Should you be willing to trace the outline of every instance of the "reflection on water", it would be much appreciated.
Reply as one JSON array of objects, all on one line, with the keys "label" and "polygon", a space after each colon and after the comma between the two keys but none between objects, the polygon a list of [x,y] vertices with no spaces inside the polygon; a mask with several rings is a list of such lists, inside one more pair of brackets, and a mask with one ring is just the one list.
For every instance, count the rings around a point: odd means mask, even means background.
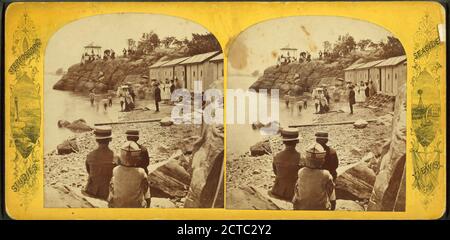
[{"label": "reflection on water", "polygon": [[66,91],[53,90],[52,87],[61,77],[56,75],[46,74],[44,84],[44,152],[48,152],[56,149],[56,146],[61,143],[69,137],[76,134],[66,128],[58,128],[57,123],[60,120],[66,120],[70,122],[81,118],[87,121],[88,125],[93,126],[94,123],[99,122],[118,121],[120,106],[117,102],[117,99],[113,99],[113,105],[106,113],[101,106],[97,112],[96,107],[91,107],[89,99],[87,96]]},{"label": "reflection on water", "polygon": [[[251,146],[267,137],[261,134],[259,130],[253,130],[250,122],[246,124],[227,124],[227,154],[242,154],[248,151]],[[279,105],[279,122],[282,127],[286,127],[289,125],[302,123],[308,123],[312,122],[313,114],[313,107],[311,102],[308,102],[308,110],[303,110],[299,113],[296,109],[286,107],[284,101],[280,100]],[[250,76],[229,76],[227,84],[227,89],[241,89],[246,90],[258,79]],[[248,109],[246,106],[246,119],[249,119],[249,114],[257,115],[257,109]],[[235,102],[234,111],[236,116],[238,111],[236,103]],[[270,100],[267,100],[267,104],[270,105]],[[231,115],[227,113],[227,119]]]}]

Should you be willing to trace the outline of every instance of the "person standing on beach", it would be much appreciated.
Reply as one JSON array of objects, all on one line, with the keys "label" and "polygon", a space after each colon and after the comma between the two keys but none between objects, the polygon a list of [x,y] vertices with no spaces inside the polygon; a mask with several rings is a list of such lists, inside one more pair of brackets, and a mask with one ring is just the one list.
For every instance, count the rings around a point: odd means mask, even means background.
[{"label": "person standing on beach", "polygon": [[106,98],[104,98],[101,100],[101,104],[103,107],[104,113],[108,112],[107,111],[108,105],[108,101],[110,101]]},{"label": "person standing on beach", "polygon": [[114,168],[109,191],[108,204],[109,208],[150,208],[150,190],[146,172],[142,168],[138,166],[140,161],[141,154],[141,150],[135,142],[131,141],[127,141],[120,149],[120,165]]},{"label": "person standing on beach", "polygon": [[299,152],[295,148],[299,141],[299,137],[298,130],[294,128],[281,129],[282,142],[286,146],[284,150],[275,155],[273,162],[273,170],[275,174],[275,181],[273,186],[270,192],[270,194],[277,198],[288,201],[292,201],[294,194],[294,190],[295,184],[297,180],[297,173],[300,168],[300,163],[301,157]]},{"label": "person standing on beach", "polygon": [[94,90],[91,90],[89,94],[90,102],[92,107],[94,105],[95,95]]},{"label": "person standing on beach", "polygon": [[112,175],[113,169],[116,165],[114,162],[114,154],[112,150],[110,150],[108,146],[110,141],[112,140],[112,132],[111,127],[97,127],[94,131],[96,141],[98,145],[98,148],[90,152],[87,156],[85,164],[88,175],[88,179],[87,184],[84,189],[83,193],[96,198],[107,200],[109,193],[109,188],[110,182]]},{"label": "person standing on beach", "polygon": [[109,107],[112,107],[113,103],[112,100],[112,96],[110,93],[108,96],[108,103]]},{"label": "person standing on beach", "polygon": [[355,91],[352,89],[354,88],[353,85],[350,85],[349,98],[349,104],[350,110],[350,114],[353,114],[353,106],[356,102],[355,97]]},{"label": "person standing on beach", "polygon": [[154,95],[156,111],[154,112],[159,112],[159,103],[161,100],[161,89],[159,87],[159,83],[155,83],[155,88]]},{"label": "person standing on beach", "polygon": [[366,96],[365,100],[367,101],[368,100],[370,96],[370,91],[369,84],[370,83],[366,82],[365,87],[365,98]]},{"label": "person standing on beach", "polygon": [[144,168],[145,173],[148,174],[148,170],[147,168],[149,165],[149,156],[147,148],[137,142],[139,139],[139,130],[131,129],[130,129],[125,132],[127,141],[132,141],[136,143],[139,147],[141,151],[141,156],[139,161],[137,164],[137,166],[142,168],[143,170]]}]

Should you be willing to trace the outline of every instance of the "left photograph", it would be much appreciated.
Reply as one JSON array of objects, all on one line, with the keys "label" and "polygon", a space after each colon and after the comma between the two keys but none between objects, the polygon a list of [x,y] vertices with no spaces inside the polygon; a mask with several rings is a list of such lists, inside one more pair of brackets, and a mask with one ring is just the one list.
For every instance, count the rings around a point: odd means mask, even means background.
[{"label": "left photograph", "polygon": [[[213,34],[199,24],[181,18],[163,15],[149,14],[124,13],[92,16],[69,23],[54,33],[45,49],[44,78],[44,208],[224,208],[224,138],[222,121],[205,121],[205,112],[223,112],[222,96],[223,86],[223,56],[221,46]],[[212,99],[205,97],[209,89],[218,90]],[[26,103],[15,102],[16,108]]]}]

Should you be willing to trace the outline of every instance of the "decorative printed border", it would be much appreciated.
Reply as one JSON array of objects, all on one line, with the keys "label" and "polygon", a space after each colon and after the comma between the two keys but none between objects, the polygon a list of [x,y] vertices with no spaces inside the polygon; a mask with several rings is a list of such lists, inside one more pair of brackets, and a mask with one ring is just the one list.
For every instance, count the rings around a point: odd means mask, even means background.
[{"label": "decorative printed border", "polygon": [[40,167],[41,155],[41,145],[39,140],[41,128],[41,106],[40,85],[36,77],[39,73],[40,65],[40,61],[41,41],[38,37],[37,30],[34,23],[30,18],[28,14],[24,13],[16,29],[13,34],[13,44],[11,48],[12,53],[15,58],[14,62],[9,68],[8,73],[13,75],[14,81],[10,83],[10,119],[9,126],[11,135],[9,145],[15,148],[13,159],[13,173],[14,179],[11,186],[6,187],[19,194],[20,204],[26,207],[39,189],[38,174],[41,174]]},{"label": "decorative printed border", "polygon": [[438,31],[438,23],[432,21],[427,13],[422,18],[414,38],[414,50],[412,87],[410,95],[413,101],[411,111],[412,123],[410,127],[411,131],[411,150],[413,166],[413,176],[414,178],[413,187],[418,190],[421,194],[423,204],[427,207],[432,200],[439,184],[439,177],[440,171],[444,166],[445,157],[442,153],[443,149],[442,138],[445,136],[441,128],[441,116],[442,102],[440,96],[440,71],[442,66],[439,62],[439,52],[436,50],[442,46]]}]

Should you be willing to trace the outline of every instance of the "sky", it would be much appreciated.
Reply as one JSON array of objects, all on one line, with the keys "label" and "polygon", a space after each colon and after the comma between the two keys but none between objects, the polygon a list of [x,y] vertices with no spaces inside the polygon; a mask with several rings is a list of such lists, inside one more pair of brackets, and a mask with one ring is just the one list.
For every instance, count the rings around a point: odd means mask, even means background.
[{"label": "sky", "polygon": [[370,39],[375,42],[382,40],[386,40],[387,36],[393,36],[390,32],[380,26],[364,21],[341,17],[313,16],[297,16],[265,21],[252,26],[242,32],[230,46],[228,62],[229,74],[249,74],[256,70],[261,73],[266,68],[276,64],[276,56],[279,52],[279,49],[288,46],[298,49],[298,54],[302,51],[310,51],[313,57],[318,56],[318,52],[323,48],[323,42],[328,41],[333,44],[337,39],[339,35],[344,35],[348,33],[353,36],[356,42],[362,39]]},{"label": "sky", "polygon": [[92,42],[105,48],[114,50],[118,54],[122,55],[122,49],[127,46],[127,39],[130,38],[137,40],[142,36],[142,33],[153,31],[158,34],[161,40],[167,36],[174,36],[180,39],[186,37],[190,39],[193,33],[207,33],[208,31],[200,25],[180,18],[170,16],[151,14],[126,13],[122,14],[115,14],[99,15],[78,20],[68,24],[63,27],[56,32],[49,41],[46,49],[45,60],[45,72],[53,72],[60,68],[66,70],[72,65],[80,62],[84,46]]}]

